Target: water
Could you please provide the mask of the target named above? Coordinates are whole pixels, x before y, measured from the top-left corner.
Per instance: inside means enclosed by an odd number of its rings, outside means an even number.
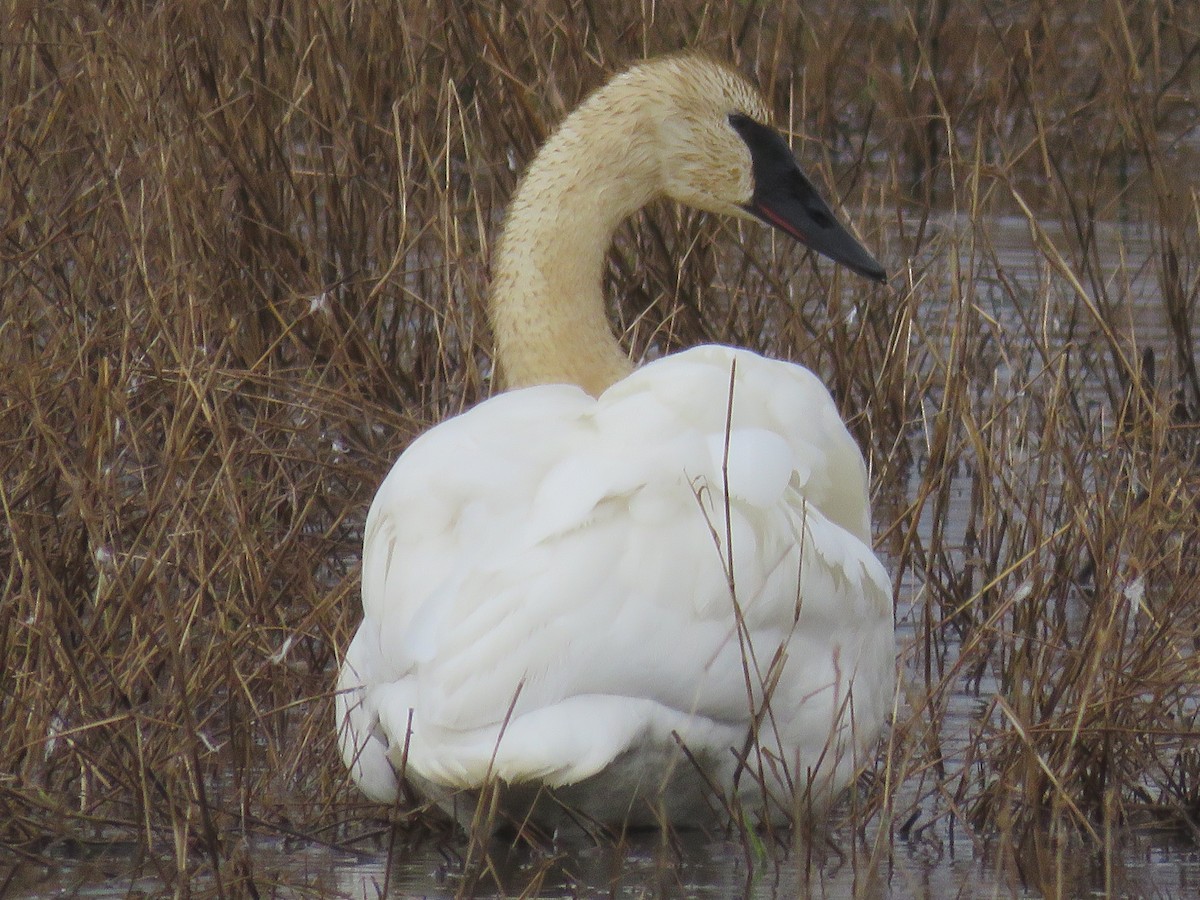
[[[516,896],[529,891],[544,897],[610,896],[627,897],[658,896],[769,898],[807,896],[838,900],[861,897],[952,897],[1039,896],[1038,891],[1015,884],[1006,860],[996,854],[977,852],[965,838],[953,843],[923,836],[882,850],[875,865],[861,847],[850,857],[850,835],[834,832],[829,845],[811,856],[800,850],[750,862],[741,843],[684,836],[676,847],[663,847],[657,835],[640,835],[623,847],[584,846],[564,848],[554,860],[527,849],[493,848],[496,871],[480,877],[473,888],[476,896]],[[1066,896],[1104,896],[1113,890],[1132,896],[1188,896],[1200,886],[1200,851],[1166,842],[1145,841],[1125,847],[1114,870],[1106,872],[1098,859],[1087,859],[1062,877]],[[384,893],[385,882],[392,896],[452,897],[463,883],[461,865],[447,861],[437,848],[426,847],[398,855],[390,881],[384,882],[385,857],[362,862],[318,854],[304,861],[316,871],[324,864],[333,876],[328,886],[343,896],[372,899]]]
[[[615,897],[774,898],[778,897],[851,898],[1039,897],[1035,852],[1009,854],[997,848],[979,847],[945,827],[883,846],[875,856],[849,833],[834,831],[814,851],[773,849],[757,857],[736,841],[681,835],[668,847],[658,834],[635,835],[620,846],[579,843],[547,851],[496,844],[488,849],[491,866],[468,880],[464,863],[465,841],[427,841],[414,847],[395,846],[390,864],[385,850],[356,855],[316,845],[293,845],[265,839],[246,849],[253,857],[254,887],[260,897],[333,896],[369,900],[384,896],[450,898],[469,886],[472,896]],[[1127,835],[1106,863],[1098,852],[1057,853],[1040,883],[1063,896],[1191,897],[1200,889],[1200,849],[1165,836]],[[113,847],[84,859],[79,852],[62,855],[53,870],[26,868],[2,895],[9,898],[155,896],[169,892],[150,862],[132,863],[133,848]],[[211,878],[192,882],[195,892],[215,890]]]

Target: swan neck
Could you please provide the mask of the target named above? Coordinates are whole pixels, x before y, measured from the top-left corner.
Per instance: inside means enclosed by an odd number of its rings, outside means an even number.
[[[640,129],[637,117],[611,115],[602,104],[588,103],[567,119],[536,156],[512,201],[500,241],[490,301],[490,311],[501,374],[507,388],[553,383],[574,383],[595,396],[633,370],[629,358],[613,334],[607,318],[602,283],[607,251],[619,224],[660,192],[661,179],[655,149],[647,144],[653,129]]]

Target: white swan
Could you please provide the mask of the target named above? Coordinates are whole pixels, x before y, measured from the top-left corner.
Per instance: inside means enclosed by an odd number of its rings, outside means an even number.
[[[396,800],[401,778],[469,822],[481,787],[500,784],[500,813],[556,827],[571,817],[618,825],[706,825],[727,814],[777,822],[826,806],[866,758],[890,709],[895,670],[890,580],[871,550],[865,464],[822,384],[806,369],[724,346],[697,347],[634,370],[606,323],[600,278],[607,247],[620,221],[662,194],[707,210],[766,221],[861,274],[883,281],[883,269],[838,223],[799,170],[782,136],[768,126],[765,102],[738,74],[700,57],[676,56],[641,64],[614,79],[569,116],[537,155],[511,204],[498,253],[491,308],[499,364],[512,389],[429,431],[408,447],[379,489],[367,521],[362,571],[363,621],[345,656],[336,700],[341,752],[361,790],[382,803]]]

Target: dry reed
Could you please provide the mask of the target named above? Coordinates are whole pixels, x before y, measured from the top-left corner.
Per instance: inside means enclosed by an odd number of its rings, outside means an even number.
[[[804,362],[826,377],[871,459],[880,539],[896,582],[906,679],[896,723],[872,777],[849,807],[873,856],[952,819],[996,846],[1028,885],[1060,892],[1072,841],[1109,848],[1116,827],[1147,822],[1195,833],[1200,810],[1200,539],[1197,341],[1200,286],[1200,7],[1187,2],[938,0],[757,5],[681,0],[644,4],[459,2],[26,3],[7,0],[0,22],[0,494],[0,840],[17,872],[68,848],[123,841],[160,882],[183,892],[198,877],[217,895],[271,892],[245,841],[275,835],[348,846],[388,829],[388,813],[357,798],[335,757],[330,693],[337,659],[357,620],[356,563],[366,505],[391,461],[415,434],[490,392],[490,341],[482,310],[492,238],[521,163],[572,105],[626,61],[691,46],[737,63],[767,89],[803,160],[895,275],[881,293],[756,232],[662,205],[622,230],[608,272],[614,317],[637,356],[716,339]],[[997,242],[998,225],[1021,233],[1022,262]],[[395,810],[392,827],[423,828],[422,811]],[[974,692],[978,708],[963,717],[954,698]]]

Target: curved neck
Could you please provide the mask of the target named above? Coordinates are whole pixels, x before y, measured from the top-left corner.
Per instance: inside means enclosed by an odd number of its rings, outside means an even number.
[[[510,206],[498,249],[489,307],[499,363],[506,388],[552,383],[575,383],[594,396],[632,371],[632,364],[611,331],[606,314],[602,282],[606,254],[617,225],[660,192],[662,181],[653,141],[654,127],[643,127],[639,116],[614,115],[603,102],[589,102],[569,117],[543,147],[525,175]]]

